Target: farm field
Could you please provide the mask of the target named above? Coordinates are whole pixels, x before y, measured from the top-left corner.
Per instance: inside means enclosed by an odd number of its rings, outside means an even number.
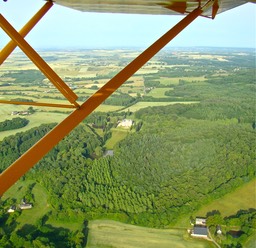
[[[165,93],[167,90],[171,90],[171,88],[165,89],[167,88],[156,88],[152,90],[151,90],[148,95],[149,96],[157,97],[162,98],[160,97],[167,98],[167,95],[166,97]]]
[[[161,85],[178,85],[180,81],[181,80],[183,80],[189,82],[201,81],[200,82],[206,81],[206,78],[202,76],[203,77],[172,77],[168,78],[164,77],[161,77],[160,80]]]
[[[0,140],[3,140],[3,138],[8,136],[13,135],[19,132],[23,132],[28,130],[34,127],[40,126],[41,124],[54,123],[58,123],[64,119],[65,117],[66,119],[67,114],[63,113],[47,112],[40,112],[38,111],[31,115],[24,117],[29,120],[29,124],[23,128],[0,132]],[[0,119],[2,120],[11,119],[16,117],[18,116],[12,116],[10,113],[15,110],[16,111],[23,111],[27,110],[27,106],[22,106],[4,105],[0,105]]]
[[[32,193],[34,197],[34,203],[32,208],[28,210],[23,210],[17,219],[17,223],[16,230],[23,229],[32,225],[36,225],[39,219],[46,215],[48,212],[52,211],[52,207],[48,200],[48,194],[44,187],[39,184],[33,181],[29,180],[24,181],[20,180],[14,185],[3,195],[2,200],[4,201],[10,199],[15,199],[16,203],[17,204],[21,203],[22,200],[26,194],[28,187],[32,187]],[[72,221],[72,222],[63,221],[51,219],[47,219],[47,224],[57,228],[59,227],[66,228],[72,231],[76,231],[82,229],[82,220],[79,222]]]
[[[256,244],[256,231],[254,231],[254,233],[250,238],[245,244],[244,247],[247,248],[255,248]]]
[[[116,144],[120,141],[124,139],[128,134],[129,132],[129,130],[120,128],[116,128],[114,129],[113,127],[112,131],[112,135],[110,139],[108,140],[107,141],[105,145],[106,149],[113,149]]]
[[[122,69],[124,65],[131,61],[134,57],[138,55],[138,51],[126,50],[87,50],[85,51],[75,51],[71,53],[63,51],[40,52],[41,55],[48,63],[60,76],[64,81],[77,95],[80,104],[87,99]],[[181,63],[175,66],[161,62],[161,54],[155,57],[121,86],[115,94],[111,96],[109,102],[102,103],[95,111],[101,112],[130,111],[134,112],[149,106],[162,106],[179,103],[187,104],[200,102],[187,100],[179,97],[179,101],[169,100],[164,92],[173,90],[173,86],[168,85],[178,85],[181,79],[189,82],[200,81],[205,81],[205,76],[176,77],[171,77],[172,71],[174,71],[178,68],[185,68]],[[46,77],[39,71],[32,64],[22,52],[14,52],[1,68],[0,75],[0,100],[17,101],[29,101],[59,104],[69,104],[64,97]],[[24,128],[10,131],[0,132],[0,140],[7,136],[30,129],[44,123],[59,122],[65,118],[73,109],[42,107],[33,106],[35,113],[30,116],[22,116],[29,119],[29,124]],[[29,106],[25,105],[0,105],[0,121],[15,118],[10,114],[14,111],[26,111]],[[161,87],[148,88],[148,81],[151,82],[152,77],[154,81],[158,80]],[[144,96],[152,97],[152,101],[142,101]],[[157,76],[159,72],[168,70],[165,76]],[[180,55],[175,55],[173,59],[179,59]],[[162,102],[154,99],[166,99]],[[125,99],[120,103],[120,97]]]
[[[215,247],[211,242],[207,241],[197,240],[189,238],[186,229],[169,229],[163,230],[136,226],[125,224],[119,222],[107,220],[96,220],[89,222],[89,233],[87,247],[90,248],[101,248],[105,247],[120,248],[140,248],[142,247],[153,248],[157,247],[162,248],[172,247],[183,248],[211,248]]]
[[[256,190],[255,192],[256,184],[256,179],[253,180],[238,188],[234,191],[225,195],[222,197],[210,203],[205,205],[202,207],[197,211],[192,214],[194,216],[206,216],[207,213],[210,212],[214,210],[218,210],[221,214],[224,217],[233,215],[237,213],[237,211],[241,210],[254,209],[256,208]],[[189,225],[188,220],[190,216],[186,216],[176,223],[175,226],[180,227],[188,227]]]
[[[206,205],[199,210],[196,214],[198,216],[205,216],[207,212],[209,212],[213,210],[219,210],[223,217],[232,215],[236,213],[237,211],[252,208],[256,208],[256,181],[255,179],[250,182],[237,189],[233,192],[230,193],[219,199],[214,201],[208,205]]]
[[[34,207],[31,209],[22,211],[21,215],[17,218],[18,223],[17,228],[21,228],[24,225],[34,225],[38,219],[47,213],[50,209],[49,205],[47,201],[47,194],[44,188],[38,184],[37,184],[32,181],[26,180],[28,181],[20,181],[18,182],[9,189],[7,193],[3,195],[2,200],[6,200],[9,198],[16,199],[18,205],[20,203],[27,191],[29,186],[31,186],[33,195],[34,195],[35,201]]]
[[[164,106],[176,104],[193,104],[198,103],[197,101],[193,101],[181,102],[176,101],[174,102],[139,102],[135,104],[134,105],[127,108],[128,109],[132,112],[135,112],[139,110],[147,107]]]

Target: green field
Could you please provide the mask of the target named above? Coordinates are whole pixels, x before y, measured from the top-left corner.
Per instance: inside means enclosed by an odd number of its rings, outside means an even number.
[[[32,190],[32,194],[34,195],[35,204],[34,204],[32,209],[27,210],[23,210],[20,216],[18,217],[17,222],[18,223],[17,228],[21,228],[23,225],[28,224],[34,225],[36,223],[37,219],[41,217],[47,213],[50,209],[50,207],[47,201],[47,194],[44,188],[38,184],[35,184],[35,185]],[[17,200],[17,204],[19,204],[24,197],[27,189],[29,185],[35,183],[32,181],[26,180],[28,181],[20,181],[12,186],[3,196],[2,199],[5,200],[9,198],[12,198]]]
[[[118,111],[119,110],[123,108],[122,106],[118,106],[106,105],[102,105],[104,104],[100,105],[101,106],[97,107],[95,111],[106,112]]]
[[[206,79],[206,78],[202,76],[203,77],[172,77],[168,78],[162,77],[160,79],[160,83],[163,85],[170,85],[170,84],[174,85],[179,84],[179,81],[182,80],[190,82],[197,81],[205,81]]]
[[[112,135],[110,139],[108,139],[105,145],[106,149],[113,149],[114,147],[117,143],[125,138],[129,132],[129,130],[120,128],[114,128],[111,130],[112,134]]]
[[[38,219],[44,216],[48,212],[52,210],[51,206],[48,202],[48,195],[45,189],[39,184],[35,184],[32,190],[32,194],[34,195],[34,199],[35,203],[33,204],[33,208],[28,210],[23,210],[17,220],[18,225],[17,225],[16,229],[19,229],[26,225],[35,225]],[[23,181],[20,180],[14,185],[3,195],[2,200],[5,200],[11,198],[16,200],[16,204],[18,205],[24,197],[27,189],[29,185],[33,184],[34,182],[29,180]],[[66,228],[72,231],[81,230],[83,225],[82,220],[79,222],[67,222],[50,219],[46,222],[56,228],[61,227]]]
[[[181,227],[185,227],[189,226],[189,221],[188,221],[191,215],[196,216],[206,216],[207,213],[216,210],[220,211],[222,217],[229,216],[230,216],[237,213],[237,211],[241,210],[245,210],[251,208],[256,208],[256,179],[253,180],[240,187],[234,191],[230,193],[225,195],[219,199],[215,200],[208,204],[203,206],[197,211],[187,216],[185,216],[174,226]]]
[[[173,88],[154,88],[154,89],[150,91],[147,95],[150,96],[157,98],[167,98],[169,97],[165,95],[165,92],[171,90],[173,90]]]
[[[127,108],[128,109],[132,112],[135,112],[139,110],[140,109],[148,107],[163,106],[171,105],[176,104],[188,104],[199,103],[195,101],[191,101],[189,102],[139,102],[135,104],[134,105]]]
[[[207,248],[216,247],[208,241],[197,239],[191,239],[188,235],[186,229],[169,229],[163,230],[136,226],[125,224],[119,222],[107,220],[96,220],[89,222],[89,233],[87,247],[90,248],[130,248],[143,248],[141,247],[154,248],[158,247],[161,248],[168,248],[172,247],[179,248]]]
[[[29,120],[29,124],[26,126],[22,128],[13,130],[5,131],[0,132],[0,142],[5,137],[10,136],[8,135],[13,135],[19,132],[23,132],[28,130],[34,127],[36,127],[44,123],[44,124],[57,122],[58,123],[62,121],[62,120],[66,118],[67,114],[62,113],[44,112],[35,112],[34,114],[27,116],[23,117]],[[11,113],[13,111],[22,111],[27,110],[27,106],[25,106],[4,105],[0,106],[0,119],[2,120],[11,119],[16,117],[18,116],[12,116]]]
[[[214,210],[219,210],[223,217],[232,215],[236,213],[238,211],[243,209],[256,208],[256,179],[255,179],[250,182],[237,189],[233,192],[227,194],[221,198],[216,200],[209,204],[201,208],[196,214],[198,216],[205,216],[207,212]]]
[[[35,107],[33,108],[37,111],[33,114],[28,116],[22,116],[25,118],[29,120],[29,124],[26,126],[22,128],[13,130],[5,131],[0,132],[0,141],[4,139],[3,138],[8,136],[13,135],[19,132],[23,132],[35,127],[36,127],[42,124],[53,123],[58,123],[65,119],[72,110],[68,109],[53,108],[47,107]],[[19,116],[13,116],[10,114],[14,111],[23,111],[27,110],[29,106],[15,105],[7,105],[4,104],[0,105],[0,120],[3,121],[9,119],[9,120]],[[105,112],[117,111],[121,109],[123,107],[119,106],[105,105],[100,105],[96,110],[96,111]],[[53,103],[57,103],[57,102],[46,99],[48,100],[44,102],[48,102],[50,101]],[[61,113],[55,112],[53,111],[61,111]]]
[[[248,239],[244,246],[244,248],[255,248],[256,246],[256,232],[254,229],[254,234]]]

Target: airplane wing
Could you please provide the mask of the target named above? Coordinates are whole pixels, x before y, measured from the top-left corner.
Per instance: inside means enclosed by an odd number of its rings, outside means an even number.
[[[103,0],[105,1],[97,0],[55,0],[57,4],[61,5],[78,10],[88,12],[118,13],[143,14],[151,14],[170,15],[183,14],[191,12],[200,5],[203,5],[210,1],[206,0],[144,0]],[[213,0],[214,4],[218,7],[218,14],[227,10],[231,9],[248,2],[256,2],[256,1],[236,0]],[[209,10],[204,13],[205,16],[212,16],[212,11]]]

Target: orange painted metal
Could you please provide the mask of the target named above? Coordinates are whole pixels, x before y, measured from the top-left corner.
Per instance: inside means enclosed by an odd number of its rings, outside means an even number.
[[[166,8],[182,14],[184,14],[186,11],[187,7],[187,3],[185,2],[179,2],[176,1],[172,2],[167,5],[162,5]]]
[[[55,86],[66,98],[68,101],[78,108],[80,107],[78,103],[75,101],[79,98],[78,97],[63,81],[51,68],[40,56],[25,40],[12,26],[0,13],[0,26],[20,48],[30,59],[41,71]]]
[[[214,19],[217,14],[219,8],[219,4],[218,0],[215,0],[213,5],[212,8],[212,19]]]
[[[61,140],[81,122],[105,100],[123,84],[128,79],[159,51],[167,44],[186,27],[199,16],[202,14],[202,9],[198,8],[193,11],[148,48],[101,88],[77,109],[75,110],[65,119],[47,134],[17,160],[0,175],[0,196],[41,159],[45,155]]]
[[[63,108],[77,108],[74,105],[62,104],[44,103],[34,102],[30,102],[14,101],[0,100],[0,104],[8,104],[21,105],[38,106],[48,107]]]
[[[23,37],[25,37],[32,29],[41,19],[48,11],[53,5],[53,3],[51,2],[46,2],[44,6],[32,17],[29,21],[19,32],[19,34]],[[1,50],[0,55],[0,65],[2,64],[13,51],[16,48],[17,44],[12,40]]]

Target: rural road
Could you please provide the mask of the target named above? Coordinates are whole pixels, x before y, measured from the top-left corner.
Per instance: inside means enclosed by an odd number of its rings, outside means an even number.
[[[213,239],[209,230],[208,228],[209,240],[211,241],[219,248],[221,248],[221,246]]]

